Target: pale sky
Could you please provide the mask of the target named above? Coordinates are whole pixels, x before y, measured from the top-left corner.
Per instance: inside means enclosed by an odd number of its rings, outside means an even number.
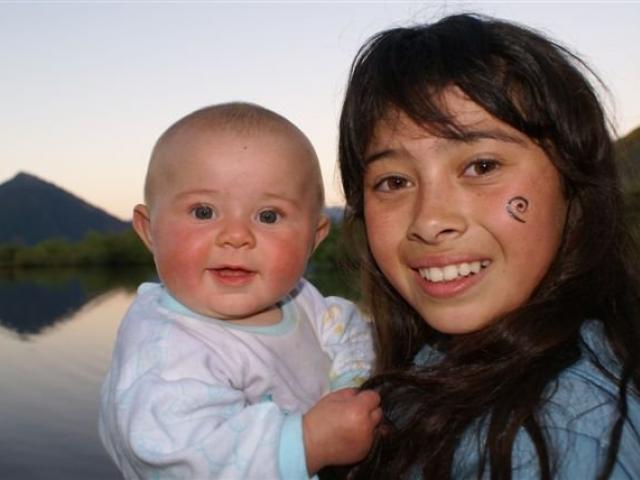
[[[22,170],[48,180],[123,219],[130,219],[133,205],[142,200],[142,186],[149,153],[159,134],[179,117],[208,104],[237,100],[256,102],[285,115],[307,133],[319,153],[324,173],[328,205],[343,203],[335,165],[338,116],[350,65],[358,48],[371,35],[385,28],[432,20],[461,11],[473,11],[518,21],[540,30],[576,51],[593,66],[612,92],[606,103],[621,136],[640,126],[640,2],[566,2],[472,1],[374,2],[108,2],[0,2],[0,184]]]

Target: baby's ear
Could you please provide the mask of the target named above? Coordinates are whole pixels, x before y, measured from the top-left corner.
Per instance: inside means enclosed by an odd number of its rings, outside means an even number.
[[[147,206],[142,204],[139,204],[134,207],[133,214],[133,227],[137,234],[150,251],[153,251],[153,244],[151,232],[151,226],[149,210]]]
[[[331,223],[329,219],[326,215],[322,214],[320,218],[316,227],[315,237],[314,242],[314,251],[318,247],[321,242],[326,238],[330,231]]]

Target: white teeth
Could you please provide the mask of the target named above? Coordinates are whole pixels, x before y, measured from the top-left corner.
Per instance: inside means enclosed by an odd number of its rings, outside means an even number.
[[[442,267],[419,268],[419,272],[422,277],[432,282],[436,282],[436,283],[455,280],[460,277],[465,277],[473,274],[477,274],[482,268],[486,268],[490,263],[489,259],[481,261],[465,262],[458,264],[453,264]]]
[[[458,277],[458,268],[454,265],[447,265],[443,270],[444,275],[444,279],[445,281],[449,281],[454,279]]]
[[[471,272],[471,268],[469,264],[468,263],[464,263],[460,265],[459,264],[458,270],[461,276],[468,276]]]
[[[444,279],[444,273],[442,269],[433,267],[428,269],[429,277],[430,280],[434,282],[442,282]]]

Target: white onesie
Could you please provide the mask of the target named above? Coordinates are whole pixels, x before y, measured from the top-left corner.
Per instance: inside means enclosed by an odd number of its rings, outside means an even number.
[[[360,384],[372,372],[373,350],[369,324],[352,302],[336,297],[324,297],[309,283],[303,280],[292,294],[280,304],[284,316],[278,324],[266,327],[242,326],[196,314],[177,302],[159,284],[142,284],[119,329],[110,370],[102,388],[100,434],[107,450],[127,479],[307,479],[301,416],[328,391]]]

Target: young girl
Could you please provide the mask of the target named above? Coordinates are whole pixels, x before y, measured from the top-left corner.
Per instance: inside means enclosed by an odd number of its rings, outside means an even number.
[[[377,326],[378,375],[365,385],[381,392],[385,420],[369,456],[351,472],[351,479],[444,478],[635,478],[640,478],[640,306],[636,251],[625,222],[610,134],[597,97],[583,72],[590,72],[577,57],[539,34],[507,22],[470,15],[456,15],[431,25],[394,29],[377,34],[360,51],[354,63],[341,118],[340,164],[354,241],[367,241],[361,248],[365,296]]]

